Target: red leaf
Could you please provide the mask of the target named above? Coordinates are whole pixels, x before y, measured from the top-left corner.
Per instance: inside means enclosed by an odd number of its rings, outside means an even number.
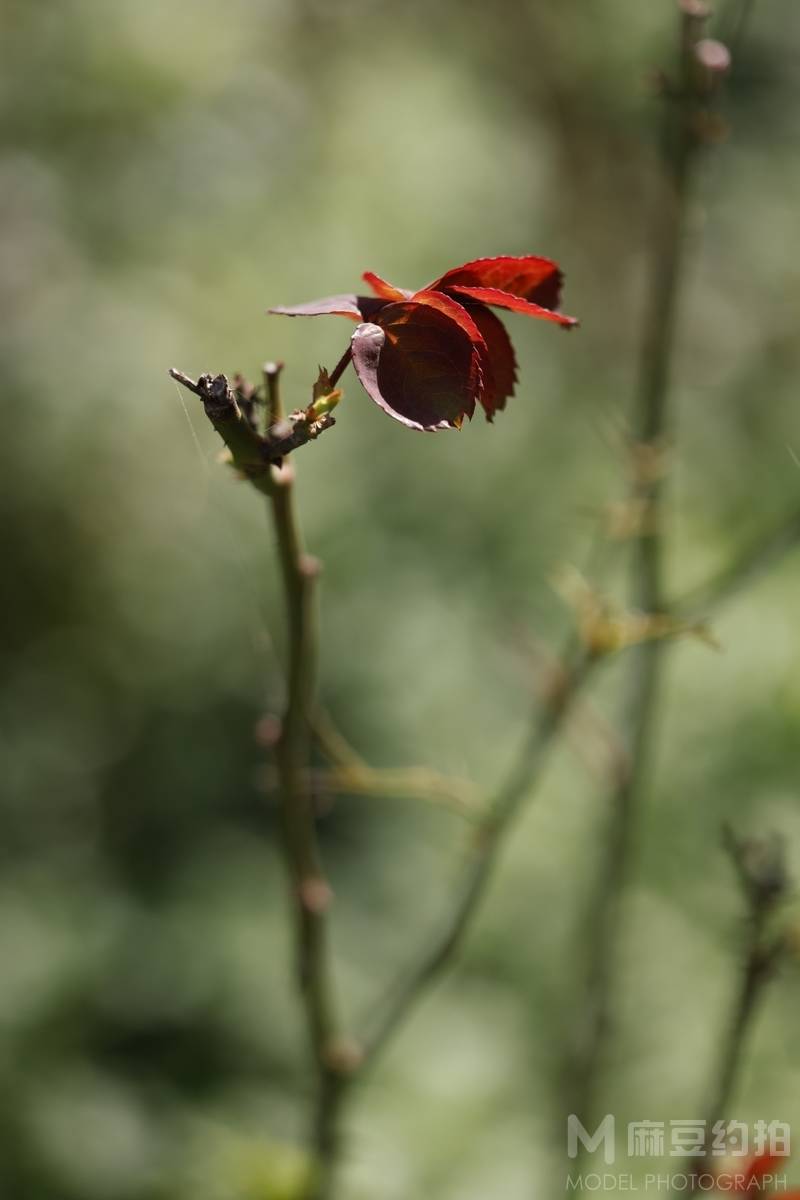
[[[463,296],[488,304],[554,322],[566,327],[574,327],[579,322],[574,318],[498,289],[489,287],[477,287],[457,285],[450,287],[450,291],[459,296]]]
[[[387,300],[396,301],[401,301],[409,298],[411,294],[410,291],[396,287],[387,282],[375,273],[367,271],[363,273],[362,278],[372,289],[376,296]]]
[[[316,300],[292,307],[273,307],[268,310],[271,314],[298,316],[338,315],[350,318],[358,322],[370,319],[382,308],[385,302],[369,297],[352,294],[342,294]]]
[[[469,338],[473,348],[473,359],[471,371],[474,379],[474,389],[478,399],[483,400],[484,379],[492,374],[487,344],[473,315],[465,307],[452,297],[440,292],[423,290],[414,294],[412,298],[413,303],[426,305],[439,311],[455,322]]]
[[[534,256],[501,256],[474,260],[447,272],[439,279],[430,285],[430,289],[447,290],[459,286],[494,288],[531,301],[551,310],[558,307],[562,276],[557,264],[550,259]]]
[[[484,354],[487,350],[486,343],[471,313],[454,298],[443,293],[430,290],[422,290],[413,294],[411,298],[412,302],[430,306],[441,312],[455,322],[467,335],[472,343]]]
[[[460,426],[465,415],[471,417],[474,411],[478,382],[475,371],[475,352],[469,336],[448,316],[433,306],[405,301],[385,306],[380,315],[380,325],[366,323],[358,327],[351,340],[354,367],[361,383],[369,395],[385,412],[410,428],[427,431]]]
[[[476,304],[469,307],[469,312],[481,333],[488,350],[488,365],[484,366],[483,390],[479,398],[485,410],[487,418],[490,422],[495,412],[504,409],[507,398],[513,394],[517,376],[515,355],[511,341],[501,321],[487,308],[481,304]]]

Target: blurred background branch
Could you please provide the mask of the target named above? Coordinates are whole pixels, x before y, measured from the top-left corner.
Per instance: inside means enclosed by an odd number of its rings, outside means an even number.
[[[729,1120],[730,1106],[748,1043],[750,1030],[767,987],[774,977],[787,948],[785,932],[775,928],[774,913],[787,898],[789,887],[784,847],[779,837],[741,839],[727,826],[724,830],[724,843],[736,871],[747,911],[738,982],[734,992],[733,1008],[718,1049],[718,1061],[712,1085],[712,1094],[707,1108],[705,1160],[701,1166],[710,1170],[713,1140],[720,1128],[724,1128]],[[699,1190],[699,1177],[702,1172],[698,1167],[693,1194]]]
[[[710,11],[701,1],[679,2],[680,22],[677,79],[666,78],[662,136],[663,170],[655,202],[653,241],[653,270],[643,337],[638,387],[632,418],[632,484],[630,502],[639,514],[639,527],[632,541],[631,608],[655,617],[667,611],[664,576],[666,444],[674,437],[669,402],[670,379],[685,253],[687,211],[696,156],[703,147],[718,81],[708,73],[699,49],[709,46],[702,38]],[[586,926],[586,977],[577,1003],[571,1061],[565,1067],[567,1109],[591,1124],[596,1115],[600,1071],[617,1034],[612,1014],[618,982],[618,943],[624,890],[628,881],[640,810],[649,780],[651,747],[660,694],[662,658],[669,643],[664,638],[645,638],[630,650],[627,668],[627,695],[619,733],[624,753],[609,798],[608,828]],[[714,70],[719,78],[718,65],[727,62],[723,52]]]
[[[678,602],[670,605],[670,611],[684,619],[701,619],[712,610],[735,597],[746,587],[756,581],[800,545],[800,510],[794,509],[768,526],[736,555],[717,573],[682,596]]]

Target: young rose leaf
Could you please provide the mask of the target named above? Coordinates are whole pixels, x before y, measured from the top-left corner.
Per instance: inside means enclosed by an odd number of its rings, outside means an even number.
[[[557,264],[550,259],[534,256],[501,256],[474,260],[449,271],[428,287],[434,290],[447,290],[459,286],[494,288],[531,301],[543,307],[554,309],[558,307],[562,276]]]
[[[375,298],[351,294],[331,297],[290,308],[276,308],[269,311],[292,316],[341,315],[360,322],[350,350],[359,379],[371,398],[390,415],[411,428],[422,430],[459,427],[465,415],[471,417],[479,400],[491,422],[495,412],[503,408],[516,383],[516,364],[513,347],[503,326],[486,305],[512,310],[566,327],[577,325],[577,321],[557,310],[562,274],[553,260],[532,256],[475,259],[449,271],[427,287],[414,293],[394,286],[371,271],[362,276],[376,294]],[[337,380],[348,360],[345,356],[336,369]]]
[[[407,301],[389,305],[380,313],[380,325],[368,323],[358,326],[351,339],[353,362],[358,378],[370,397],[388,414],[410,428],[426,431],[460,427],[464,416],[473,416],[479,379],[475,372],[475,355],[471,339],[452,319],[434,307]]]
[[[318,376],[312,388],[312,399],[316,400],[322,397],[329,395],[333,390],[328,370],[320,365],[318,371]]]
[[[387,300],[396,301],[401,301],[407,299],[411,296],[411,292],[405,289],[398,288],[392,285],[373,272],[368,271],[363,273],[362,278],[372,289],[376,296]]]
[[[312,388],[312,403],[306,411],[307,417],[312,420],[316,420],[332,411],[342,398],[342,391],[331,384],[329,372],[325,368],[320,366],[318,377]]]
[[[556,323],[568,328],[574,327],[578,323],[576,319],[538,304],[495,288],[457,285],[451,287],[450,291],[458,297],[464,297],[490,305],[510,310]]]
[[[358,322],[368,320],[378,312],[385,302],[371,297],[352,294],[341,294],[289,307],[274,307],[267,310],[272,314],[294,316],[338,315],[350,318]]]

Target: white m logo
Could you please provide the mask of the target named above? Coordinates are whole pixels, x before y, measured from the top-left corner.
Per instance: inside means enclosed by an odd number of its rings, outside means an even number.
[[[567,1150],[569,1158],[573,1159],[578,1156],[578,1141],[590,1153],[596,1151],[601,1143],[603,1143],[605,1164],[612,1164],[614,1160],[614,1150],[615,1120],[613,1115],[607,1113],[593,1135],[588,1132],[575,1114],[569,1114],[567,1121]]]

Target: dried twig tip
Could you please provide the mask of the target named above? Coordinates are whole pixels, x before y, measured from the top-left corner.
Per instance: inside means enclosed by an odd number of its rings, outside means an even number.
[[[198,396],[202,397],[202,391],[193,380],[178,369],[172,368],[168,372],[171,378]]]

